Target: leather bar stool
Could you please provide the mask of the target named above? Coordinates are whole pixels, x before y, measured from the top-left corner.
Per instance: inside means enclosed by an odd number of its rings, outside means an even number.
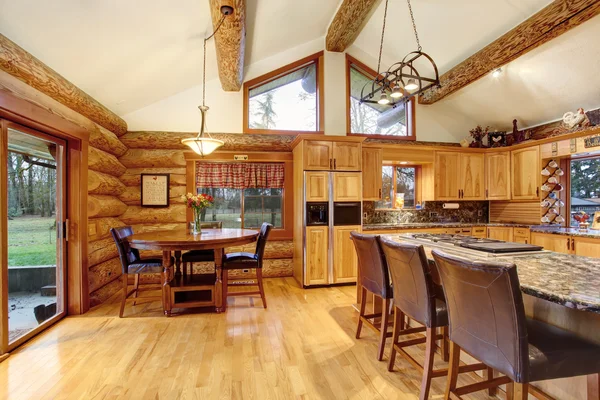
[[[377,361],[383,360],[386,339],[392,336],[392,332],[388,332],[388,326],[390,314],[390,306],[393,293],[390,282],[388,267],[380,243],[380,235],[374,235],[362,234],[355,232],[351,232],[351,236],[355,247],[358,258],[359,280],[358,284],[361,286],[361,299],[359,317],[356,336],[359,340],[363,324],[374,330],[380,335]],[[365,314],[368,291],[382,300],[382,309],[381,313]],[[375,323],[375,318],[380,318],[380,324]]]
[[[448,368],[433,370],[434,357],[437,339],[442,340],[442,353],[443,359],[446,349],[448,318],[446,303],[437,296],[436,286],[431,275],[431,267],[436,268],[428,262],[423,246],[407,243],[401,243],[381,237],[381,246],[384,252],[391,278],[393,291],[394,325],[392,340],[392,348],[389,360],[388,370],[393,371],[397,351],[401,355],[423,374],[419,399],[423,400],[428,398],[432,378],[448,375]],[[406,347],[417,345],[425,343],[425,364],[421,364],[405,351]],[[422,327],[404,329],[404,314],[423,325]],[[487,369],[483,363],[463,366],[460,372],[467,372],[476,370]],[[400,336],[415,334],[425,332],[426,336],[422,338],[399,341]],[[442,330],[444,334],[437,334],[438,329]],[[492,373],[487,374],[491,377]]]
[[[123,289],[119,315],[122,319],[126,301],[131,300],[135,302],[139,300],[138,295],[141,290],[158,290],[155,284],[153,288],[139,288],[139,279],[141,274],[161,274],[163,271],[162,259],[142,259],[138,250],[130,247],[127,238],[133,234],[133,230],[131,226],[126,226],[109,229],[117,247],[122,268]],[[128,278],[129,274],[134,274],[134,288],[128,292]],[[142,300],[150,300],[154,301],[159,300],[163,300],[162,293],[158,296],[144,296]],[[173,256],[170,263],[174,262]],[[133,294],[135,298],[129,298]]]
[[[548,395],[528,384],[537,381],[588,375],[588,399],[598,400],[600,396],[596,387],[600,370],[600,346],[579,337],[568,331],[526,317],[516,266],[509,263],[472,261],[433,250],[433,255],[436,260],[448,305],[450,348],[450,366],[445,399],[458,398],[462,395],[487,388],[479,383],[457,388],[456,367],[458,367],[461,349],[504,375],[489,382],[496,385],[507,384],[507,399],[526,400],[529,393],[539,398],[548,399]]]
[[[224,299],[226,300],[228,296],[246,296],[260,294],[264,308],[267,308],[267,304],[264,291],[262,271],[264,254],[267,240],[273,225],[266,222],[262,224],[256,247],[255,253],[240,252],[225,254],[223,261],[223,285]],[[256,272],[256,283],[252,282],[240,283],[229,283],[229,270],[239,270],[241,269],[254,269]],[[228,292],[228,286],[258,286],[258,291],[238,292]]]
[[[184,252],[181,258],[183,265],[183,275],[185,276],[187,272],[187,268],[189,267],[190,275],[193,275],[193,263],[206,262],[215,262],[214,250],[209,249],[207,250],[192,250],[185,253]],[[201,229],[222,229],[222,221],[212,221],[210,222],[205,222],[201,223]]]

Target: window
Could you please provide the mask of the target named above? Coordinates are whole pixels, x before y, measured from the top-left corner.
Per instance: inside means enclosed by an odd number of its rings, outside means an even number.
[[[324,52],[320,52],[245,83],[244,88],[244,133],[288,133],[319,132],[323,131],[323,98],[320,93],[322,85],[322,71],[319,65]]]
[[[390,139],[409,140],[415,140],[413,117],[414,119],[414,102],[410,101],[407,105],[399,104],[394,108],[374,103],[360,103],[362,89],[375,77],[376,72],[347,54],[346,64],[347,90],[347,128],[349,134]]]
[[[400,209],[415,208],[417,200],[416,197],[416,185],[417,167],[408,167],[402,166],[384,165],[382,169],[382,200],[375,203],[375,209]]]
[[[599,212],[598,216],[600,216],[600,157],[592,158],[576,160],[571,160],[570,165],[570,213],[571,217],[570,226],[579,226],[573,217],[578,212],[583,211],[589,214],[592,219],[594,217],[594,213]],[[591,218],[588,222],[592,223]]]

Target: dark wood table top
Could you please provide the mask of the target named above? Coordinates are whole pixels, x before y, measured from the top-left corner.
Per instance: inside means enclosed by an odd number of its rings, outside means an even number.
[[[246,244],[256,241],[259,235],[258,231],[246,229],[234,229],[225,228],[221,229],[203,229],[201,234],[194,235],[187,229],[180,229],[165,231],[159,231],[134,234],[127,238],[131,247],[142,250],[159,250],[163,251],[190,250],[215,249]]]

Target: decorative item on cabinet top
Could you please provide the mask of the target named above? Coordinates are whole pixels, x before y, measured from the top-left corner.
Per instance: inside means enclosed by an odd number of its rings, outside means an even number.
[[[547,179],[541,187],[542,191],[546,194],[540,204],[542,211],[542,215],[541,220],[542,224],[555,224],[562,225],[565,221],[564,217],[561,214],[561,210],[565,204],[560,198],[559,193],[563,191],[563,186],[560,182],[560,177],[564,175],[564,171],[561,169],[559,164],[554,160],[550,160],[542,170],[540,174]]]

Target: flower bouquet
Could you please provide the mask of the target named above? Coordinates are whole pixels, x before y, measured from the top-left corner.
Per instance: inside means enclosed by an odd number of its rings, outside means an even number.
[[[191,193],[187,193],[187,194],[181,197],[187,202],[187,207],[192,209],[193,213],[193,225],[194,223],[193,232],[195,234],[201,234],[201,215],[203,209],[208,208],[212,206],[214,202],[214,198],[212,196],[205,194],[199,194],[195,195]]]

